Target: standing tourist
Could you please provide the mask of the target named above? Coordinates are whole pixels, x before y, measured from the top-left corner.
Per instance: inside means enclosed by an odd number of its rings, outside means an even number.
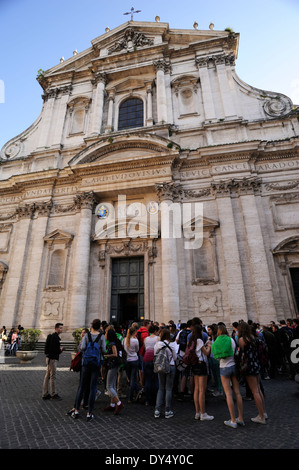
[[[44,400],[49,399],[53,399],[60,400],[61,398],[56,392],[56,374],[57,362],[61,353],[62,353],[63,349],[61,346],[61,339],[59,335],[63,332],[63,323],[56,323],[55,328],[55,332],[48,335],[45,346],[46,362],[47,367],[46,372],[43,383],[42,397]],[[50,383],[50,394],[48,391],[48,387]]]
[[[144,378],[145,382],[144,386],[145,396],[145,404],[147,405],[156,403],[156,395],[158,387],[156,374],[154,374],[153,367],[154,349],[155,345],[159,339],[159,327],[155,325],[151,325],[149,328],[149,336],[145,338],[144,342],[144,346],[145,352],[143,358],[143,362]]]
[[[89,421],[94,420],[93,409],[97,391],[97,384],[100,373],[101,360],[105,351],[105,339],[102,331],[101,330],[101,321],[98,319],[94,319],[91,326],[91,331],[84,336],[80,345],[80,349],[83,353],[82,362],[81,380],[77,392],[75,402],[75,409],[71,415],[71,417],[75,419],[79,418],[79,413],[80,405],[86,389],[89,388],[88,409],[86,420]]]
[[[128,403],[132,403],[134,399],[134,392],[138,396],[140,389],[137,384],[137,376],[139,364],[138,352],[139,350],[139,343],[136,337],[137,329],[132,325],[129,329],[126,337],[123,342],[124,349],[127,355],[127,360],[126,364],[127,368],[127,375],[130,383],[129,398]]]
[[[208,339],[204,344],[202,326],[199,324],[193,324],[192,333],[187,346],[195,348],[196,355],[198,360],[196,364],[192,366],[192,370],[194,377],[194,403],[196,412],[195,417],[196,420],[206,421],[215,419],[214,417],[207,414],[205,410],[205,398],[207,386],[208,374],[208,359],[211,349]]]
[[[215,342],[211,346],[212,352],[215,358],[220,361],[220,375],[222,384],[226,397],[227,404],[230,415],[230,420],[224,421],[224,424],[235,429],[238,424],[244,426],[243,415],[243,403],[238,379],[234,357],[236,346],[234,339],[229,336],[226,327],[223,325],[219,325]],[[238,417],[236,418],[235,413],[233,396],[232,392],[234,392],[238,411]]]
[[[254,336],[250,325],[243,321],[238,325],[238,332],[239,344],[241,351],[244,355],[244,360],[246,365],[246,369],[244,372],[245,378],[251,391],[258,410],[258,415],[250,420],[260,424],[266,424],[267,415],[265,409],[264,397],[260,387],[260,373],[261,367],[258,358],[258,351]]]
[[[120,400],[117,393],[117,383],[118,373],[120,365],[119,358],[119,351],[121,347],[121,344],[118,338],[114,329],[109,329],[106,333],[106,338],[108,341],[107,351],[104,355],[106,362],[107,371],[106,386],[108,393],[110,397],[110,404],[104,408],[104,411],[113,411],[114,415],[118,415],[124,405]]]
[[[172,391],[175,374],[175,363],[177,356],[176,350],[176,346],[174,342],[170,342],[170,333],[169,329],[163,328],[160,334],[160,340],[156,342],[154,349],[155,356],[161,348],[166,348],[166,352],[170,366],[170,372],[166,374],[162,373],[158,373],[159,384],[159,388],[157,394],[154,416],[156,418],[160,417],[161,408],[165,398],[165,418],[169,418],[173,417],[174,413],[171,409],[172,397]]]

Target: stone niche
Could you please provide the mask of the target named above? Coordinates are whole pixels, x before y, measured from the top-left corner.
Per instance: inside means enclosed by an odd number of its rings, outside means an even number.
[[[193,76],[184,76],[176,79],[172,82],[172,86],[174,93],[175,99],[175,103],[177,110],[177,115],[179,119],[182,119],[191,116],[195,116],[200,114],[200,104],[198,95],[199,83],[198,78]]]
[[[67,127],[68,129],[67,133],[69,137],[80,134],[85,134],[86,130],[88,115],[88,111],[91,103],[91,99],[87,97],[76,97],[69,102],[67,106],[67,119],[68,123]]]
[[[73,235],[57,229],[44,237],[46,252],[46,269],[43,290],[43,294],[41,302],[41,314],[40,321],[45,328],[53,326],[53,322],[62,321],[64,317],[64,310],[66,294],[70,253],[73,237]]]

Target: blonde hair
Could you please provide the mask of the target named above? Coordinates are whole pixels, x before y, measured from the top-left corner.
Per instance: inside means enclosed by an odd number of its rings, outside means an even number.
[[[136,331],[136,328],[132,325],[128,331],[127,330],[126,342],[126,346],[129,347],[130,345],[130,341],[131,339],[134,335]]]

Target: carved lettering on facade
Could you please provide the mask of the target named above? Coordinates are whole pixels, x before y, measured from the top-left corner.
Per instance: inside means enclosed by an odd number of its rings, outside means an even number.
[[[127,173],[121,173],[106,175],[101,176],[83,180],[83,185],[91,185],[104,182],[114,182],[128,180],[133,180],[137,178],[151,177],[156,176],[161,176],[165,175],[169,173],[169,171],[165,169],[155,169],[151,170],[134,171]]]
[[[257,167],[257,171],[278,171],[282,169],[295,169],[299,168],[299,160],[293,160],[289,161],[285,161],[271,162],[263,164],[258,164]]]

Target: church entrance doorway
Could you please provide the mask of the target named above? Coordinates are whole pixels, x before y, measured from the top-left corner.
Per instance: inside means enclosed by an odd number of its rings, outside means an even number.
[[[112,272],[111,295],[111,305],[110,318],[111,322],[117,322],[125,327],[133,321],[141,321],[144,317],[144,257],[130,257],[128,258],[116,258],[112,259]]]
[[[297,308],[297,312],[299,312],[299,268],[290,268],[290,272],[292,281],[293,288],[295,301]]]

